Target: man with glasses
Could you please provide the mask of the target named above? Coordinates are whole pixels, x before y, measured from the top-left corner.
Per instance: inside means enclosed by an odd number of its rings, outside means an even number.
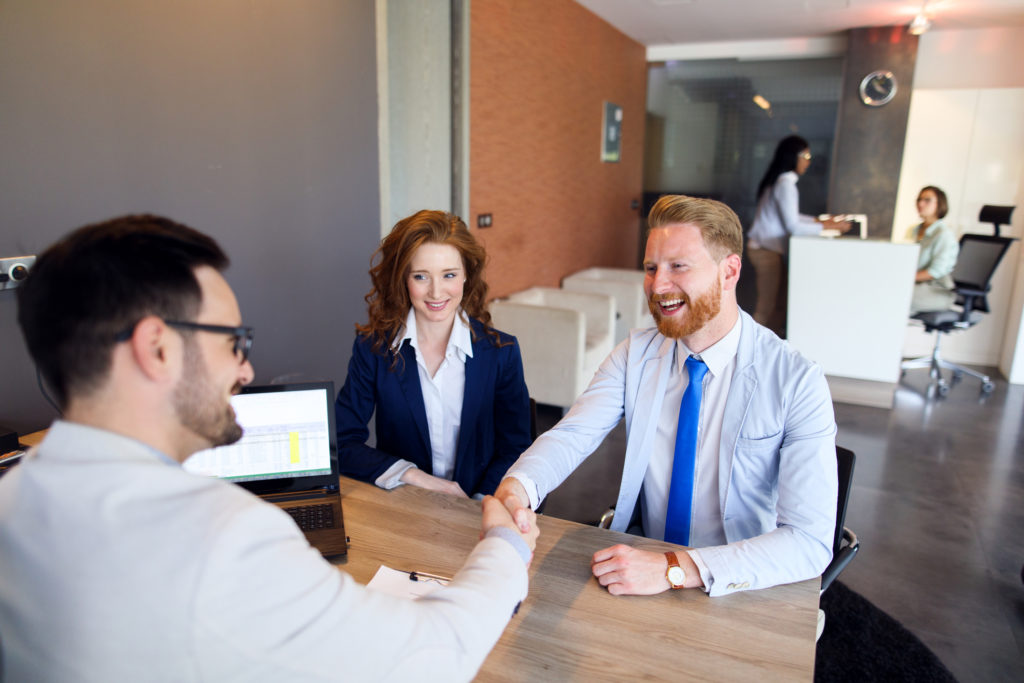
[[[186,473],[179,465],[194,452],[236,441],[242,436],[229,399],[255,376],[248,358],[255,333],[243,325],[235,296],[221,273],[229,261],[211,237],[156,216],[129,216],[78,229],[45,251],[19,292],[19,320],[30,352],[64,412],[40,445],[0,481],[0,632],[3,636],[0,680],[303,680],[432,677],[467,680],[475,673],[527,590],[526,568],[537,533],[519,533],[506,509],[491,497],[483,502],[482,539],[452,584],[416,602],[373,593],[322,559],[283,511],[228,483]]]

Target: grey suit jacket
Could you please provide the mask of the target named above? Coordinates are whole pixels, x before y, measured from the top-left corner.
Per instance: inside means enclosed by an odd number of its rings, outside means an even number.
[[[727,544],[698,550],[713,579],[708,591],[713,596],[807,579],[821,574],[831,558],[831,546],[835,523],[837,487],[834,416],[828,387],[822,371],[741,310],[742,326],[735,371],[726,404],[719,458],[719,496]],[[508,474],[522,473],[536,483],[541,499],[560,484],[599,444],[624,416],[627,433],[626,457],[612,530],[625,531],[635,511],[653,445],[663,399],[671,372],[674,341],[652,328],[633,330],[602,364],[591,383],[561,422],[537,439],[510,470]]]
[[[179,681],[471,680],[502,632],[516,604],[527,592],[527,569],[513,545],[497,537],[480,541],[450,585],[415,601],[372,591],[324,560],[283,511],[226,482],[189,474],[137,441],[74,423],[56,422],[39,448],[0,480],[0,631],[3,635],[4,680],[103,681]]]

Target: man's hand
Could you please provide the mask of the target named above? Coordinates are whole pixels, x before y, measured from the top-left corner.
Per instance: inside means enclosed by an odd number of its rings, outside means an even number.
[[[493,496],[485,496],[482,501],[482,525],[481,538],[492,528],[499,526],[503,526],[519,534],[527,544],[531,552],[534,551],[539,534],[539,530],[536,524],[536,515],[530,510],[525,510],[529,518],[529,529],[525,532],[521,531],[513,520],[512,516],[506,507],[497,499]]]
[[[605,586],[612,595],[651,595],[663,592],[671,587],[666,576],[668,565],[664,552],[645,551],[620,544],[595,552],[592,561],[592,572],[601,585]],[[684,552],[677,552],[680,564],[686,573],[685,587],[696,587],[703,584],[696,566],[689,554]]]
[[[403,473],[400,479],[407,484],[452,495],[463,498],[468,498],[467,494],[462,490],[460,485],[456,482],[447,480],[427,473],[415,467],[412,467]]]
[[[507,509],[515,523],[520,533],[528,533],[535,524],[536,515],[529,507],[529,496],[521,483],[513,477],[506,477],[499,485],[494,495]]]

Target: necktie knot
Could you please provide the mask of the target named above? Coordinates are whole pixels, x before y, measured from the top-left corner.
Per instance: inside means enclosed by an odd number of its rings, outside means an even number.
[[[704,361],[693,356],[689,356],[685,361],[685,366],[691,383],[701,383],[708,370],[708,368]]]

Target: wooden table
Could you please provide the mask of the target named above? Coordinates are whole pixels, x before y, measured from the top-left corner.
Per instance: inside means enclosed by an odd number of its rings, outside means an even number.
[[[794,584],[714,598],[696,590],[669,591],[655,596],[611,596],[590,573],[590,558],[595,551],[619,542],[655,550],[679,549],[673,545],[540,515],[541,534],[530,570],[529,595],[480,670],[477,681],[497,681],[634,680],[638,679],[734,681],[812,680],[814,667],[816,619],[820,582],[818,578]],[[367,584],[381,564],[397,569],[453,576],[478,540],[480,528],[479,503],[405,485],[391,491],[341,477],[345,528],[350,540],[348,555],[334,562],[359,581]],[[28,446],[41,442],[46,430],[21,437]]]
[[[591,575],[589,564],[593,552],[619,542],[661,550],[678,546],[543,516],[539,518],[541,534],[530,571],[529,595],[481,669],[477,680],[528,681],[669,679],[674,680],[810,680],[813,676],[819,579],[716,598],[695,590],[670,591],[654,596],[612,597]],[[343,512],[347,535],[351,539],[348,555],[335,563],[363,583],[368,582],[381,564],[408,571],[415,570],[450,576],[457,571],[478,539],[480,524],[479,503],[407,486],[389,491],[342,477]]]

